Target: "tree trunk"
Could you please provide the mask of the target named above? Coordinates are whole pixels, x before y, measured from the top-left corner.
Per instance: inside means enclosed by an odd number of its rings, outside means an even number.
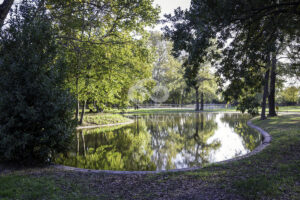
[[[2,4],[0,6],[0,29],[1,29],[8,14],[14,2],[14,0],[4,0]]]
[[[76,94],[77,92],[76,96],[77,100],[76,98],[77,101],[76,112],[75,116],[76,114],[75,119],[76,117],[76,122],[78,122],[79,116],[79,108],[80,110],[79,105],[79,90],[78,86],[79,88],[78,83],[78,78],[76,78]]]
[[[84,101],[81,114],[80,120],[79,124],[82,125],[85,112],[85,108],[86,104],[87,101]]]
[[[76,112],[76,120],[78,123],[79,118],[79,114],[80,104],[79,100],[77,97],[77,101]]]
[[[204,95],[202,91],[201,94],[201,109],[199,110],[204,111]]]
[[[270,93],[268,98],[269,104],[269,115],[267,116],[275,117],[273,116],[277,116],[275,106],[275,96],[276,78],[276,70],[277,64],[276,55],[277,54],[273,53],[272,58],[272,65],[270,79],[271,77],[270,84]]]
[[[83,131],[81,131],[81,135],[82,139],[83,147],[84,156],[86,156],[86,148],[85,139]]]
[[[194,137],[196,138],[198,136],[199,132],[199,120],[201,125],[202,125],[202,121],[200,121],[200,113],[197,113],[196,116],[195,131],[196,131]]]
[[[196,111],[200,111],[199,98],[199,92],[197,87],[195,87],[196,93]]]
[[[261,116],[261,120],[265,120],[266,118],[266,114],[265,116],[266,110],[266,101],[268,96],[268,92],[269,78],[269,74],[270,70],[268,68],[265,74],[264,81],[264,87],[263,98],[261,106],[262,108]]]

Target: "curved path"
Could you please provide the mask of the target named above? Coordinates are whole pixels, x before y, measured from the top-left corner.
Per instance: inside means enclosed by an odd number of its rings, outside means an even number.
[[[58,169],[62,169],[62,170],[79,172],[88,173],[95,173],[102,174],[100,173],[113,174],[156,174],[161,173],[176,172],[180,172],[191,171],[203,168],[204,167],[198,167],[179,169],[168,170],[154,171],[122,171],[102,170],[94,170],[86,169],[71,167],[60,165],[54,165],[53,167]],[[261,128],[257,126],[253,125],[252,120],[247,121],[247,125],[254,129],[256,129],[263,137],[263,139],[262,144],[257,147],[251,152],[242,156],[241,156],[231,159],[219,162],[213,163],[211,164],[223,164],[243,159],[251,156],[256,154],[260,152],[267,147],[270,143],[272,138],[271,138],[270,134],[265,131]],[[125,123],[120,123],[120,125],[123,124],[127,124]],[[103,127],[103,124],[102,126],[99,127]]]

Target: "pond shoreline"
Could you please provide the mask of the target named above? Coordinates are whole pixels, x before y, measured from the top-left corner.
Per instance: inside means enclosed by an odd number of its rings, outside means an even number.
[[[41,188],[55,188],[59,196],[67,199],[71,199],[69,195],[74,193],[74,199],[145,199],[235,199],[239,200],[248,199],[299,199],[300,162],[299,158],[300,152],[299,144],[300,140],[300,114],[295,115],[280,115],[276,117],[265,120],[253,119],[253,124],[262,128],[272,135],[272,143],[260,153],[238,161],[225,164],[214,164],[206,166],[201,169],[192,171],[175,173],[145,174],[141,175],[137,174],[84,173],[67,170],[60,170],[50,166],[12,169],[4,165],[4,172],[0,165],[0,197],[3,193],[5,197],[10,197],[3,192],[10,191],[22,193],[29,190],[28,195],[36,195],[37,190],[39,199],[50,199],[51,195],[46,191],[41,191]],[[12,200],[16,195],[11,195]]]
[[[122,174],[126,175],[131,174],[135,175],[150,174],[168,173],[185,172],[197,170],[210,165],[220,164],[224,164],[240,160],[254,155],[260,152],[268,146],[271,142],[272,138],[269,133],[268,133],[261,128],[257,126],[253,125],[252,121],[258,118],[256,117],[247,122],[247,125],[252,128],[259,132],[262,136],[262,143],[258,146],[252,151],[244,155],[240,156],[230,159],[218,162],[208,164],[203,166],[197,167],[186,168],[178,169],[165,170],[149,171],[126,171],[104,170],[99,170],[87,169],[72,167],[61,165],[54,165],[51,167],[58,169],[67,171],[71,171],[84,173],[105,174],[113,174],[122,175]],[[115,126],[113,125],[101,125],[92,128],[102,127],[105,126]],[[117,124],[120,125],[124,124],[129,124],[134,122],[134,120],[131,122]],[[81,128],[82,129],[85,127]]]
[[[105,127],[110,127],[114,126],[127,125],[134,123],[134,120],[130,119],[128,119],[128,122],[119,123],[111,124],[97,125],[83,126],[79,126],[75,128],[78,130],[87,129],[91,129]]]

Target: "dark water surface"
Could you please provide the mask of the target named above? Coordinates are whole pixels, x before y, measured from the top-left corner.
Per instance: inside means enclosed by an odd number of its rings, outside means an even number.
[[[211,163],[229,159],[245,154],[255,149],[261,142],[261,135],[246,125],[246,122],[250,119],[249,115],[230,113],[177,113],[175,114],[154,114],[131,116],[136,121],[133,124],[121,127],[113,127],[89,130],[85,130],[77,132],[72,146],[72,150],[65,156],[61,155],[57,156],[56,163],[80,168],[108,170],[145,171],[176,169],[191,167],[200,166],[206,163]]]

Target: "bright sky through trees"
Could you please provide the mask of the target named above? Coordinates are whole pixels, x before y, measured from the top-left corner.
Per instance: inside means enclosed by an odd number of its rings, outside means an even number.
[[[161,9],[161,11],[160,16],[162,20],[165,14],[174,14],[174,10],[179,7],[181,7],[184,11],[184,9],[188,9],[190,6],[191,0],[154,0],[154,4],[157,5],[159,5]],[[161,31],[159,30],[164,26],[160,24],[155,27],[156,32],[157,31]]]
[[[191,0],[154,0],[154,4],[156,4],[160,6],[161,8],[161,16],[165,15],[163,14],[168,14],[173,13],[174,9],[181,7],[183,9],[188,9],[190,5]]]

